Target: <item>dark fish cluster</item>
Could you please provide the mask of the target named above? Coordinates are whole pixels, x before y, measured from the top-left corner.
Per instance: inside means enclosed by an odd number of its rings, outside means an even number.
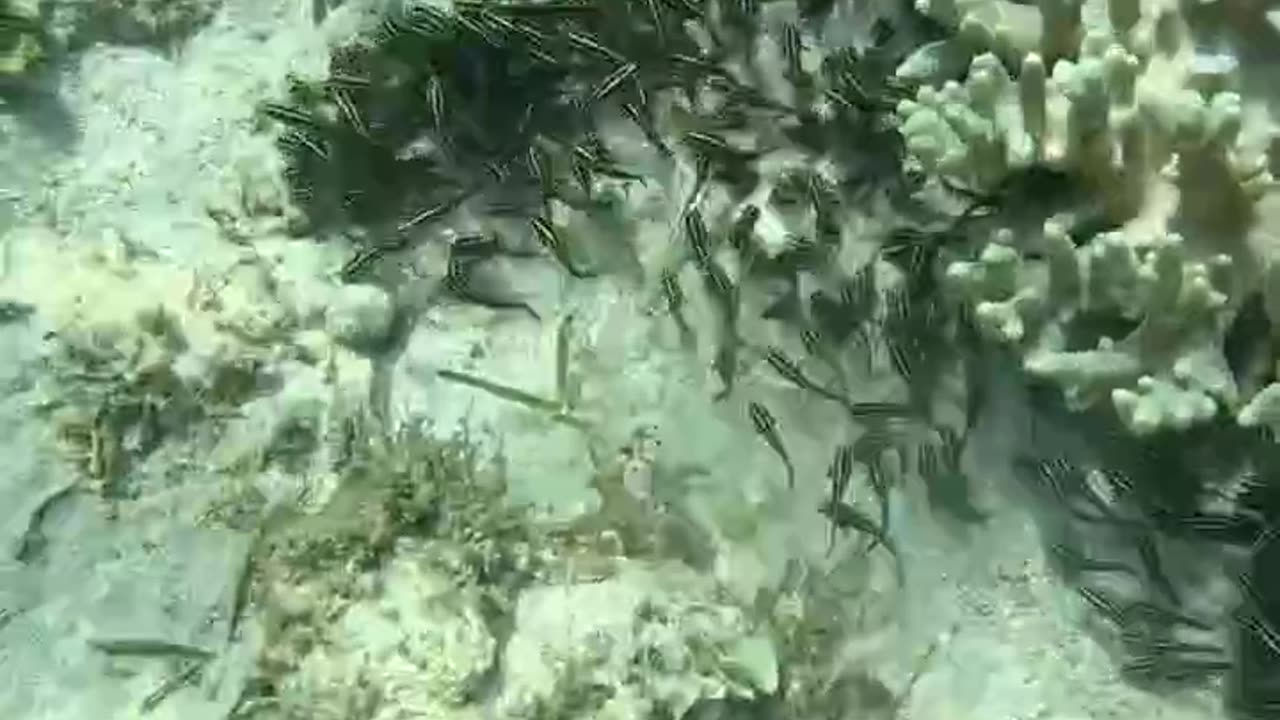
[[[806,352],[830,372],[853,347],[869,358],[881,344],[913,391],[911,404],[858,401],[843,378],[832,385],[804,367],[810,361],[767,350],[767,363],[797,389],[836,404],[857,424],[879,430],[928,418],[927,402],[933,350],[947,341],[946,321],[912,281],[934,271],[932,257],[918,262],[906,297],[886,297],[877,282],[877,262],[896,259],[891,245],[860,271],[809,297],[798,296],[803,273],[829,273],[851,206],[875,191],[900,192],[912,183],[900,179],[903,148],[891,118],[897,102],[913,92],[891,78],[901,52],[890,49],[894,29],[878,20],[871,48],[824,49],[817,67],[807,60],[837,2],[795,1],[795,22],[767,23],[765,4],[751,0],[568,0],[561,2],[458,3],[450,13],[419,5],[387,17],[377,35],[335,51],[328,82],[294,84],[287,102],[264,106],[263,114],[280,123],[299,202],[316,229],[362,228],[361,245],[342,273],[352,279],[413,242],[419,228],[449,221],[459,208],[479,198],[508,217],[522,217],[545,254],[575,278],[598,274],[550,214],[552,201],[578,212],[592,212],[599,181],[642,182],[646,171],[621,164],[605,139],[602,122],[627,122],[665,160],[684,159],[695,171],[694,183],[682,205],[675,234],[687,249],[680,263],[662,272],[660,291],[686,345],[693,344],[679,273],[689,263],[718,312],[713,367],[721,382],[720,400],[731,396],[743,358],[740,330],[744,286],[759,283],[787,289],[764,317],[800,324]],[[713,182],[741,201],[761,183],[760,162],[775,149],[751,140],[780,133],[786,142],[831,162],[832,174],[797,168],[777,178],[766,201],[777,210],[811,216],[812,223],[778,256],[765,257],[754,234],[764,208],[743,202],[726,218],[708,216],[702,199]],[[507,247],[502,239],[478,234],[452,242],[445,287],[466,300],[485,301],[470,292],[470,268]],[[834,526],[887,535],[888,479],[872,456],[854,458],[875,466],[873,485],[883,510],[880,522],[861,522],[839,492],[823,510]],[[761,92],[758,45],[767,40],[779,48],[791,93],[782,99]],[[764,405],[752,401],[748,411],[755,430],[783,461],[790,485],[797,479],[777,421]],[[657,100],[675,95],[676,109],[665,112]],[[725,263],[724,252],[736,254],[736,274]]]
[[[1037,396],[1043,416],[1070,423],[1093,458],[1086,462],[1064,455],[1024,456],[1017,460],[1018,473],[1028,487],[1051,564],[1104,628],[1124,678],[1142,687],[1158,689],[1200,685],[1210,678],[1220,678],[1233,718],[1274,718],[1280,703],[1280,587],[1271,577],[1278,557],[1274,540],[1280,517],[1280,494],[1273,479],[1280,473],[1280,451],[1268,434],[1240,428],[1227,419],[1190,431],[1134,439],[1116,419],[1094,415],[1086,421],[1052,401],[1051,393]],[[1219,596],[1221,577],[1235,581],[1235,598],[1205,601]]]
[[[732,396],[742,364],[758,358],[797,392],[843,409],[851,435],[835,449],[828,474],[829,492],[819,511],[837,533],[855,532],[899,558],[889,523],[893,481],[905,470],[921,478],[932,507],[964,523],[982,523],[987,513],[975,505],[960,458],[991,394],[986,379],[998,350],[983,344],[966,309],[945,298],[938,279],[946,262],[972,254],[994,216],[1074,192],[1072,180],[1049,170],[1017,174],[991,194],[945,187],[964,210],[935,211],[921,201],[924,176],[905,170],[893,109],[915,90],[894,80],[893,70],[912,44],[943,34],[918,17],[895,23],[876,21],[869,48],[828,48],[823,24],[845,0],[573,0],[484,2],[461,0],[449,13],[418,4],[388,15],[378,32],[334,51],[328,81],[293,83],[285,102],[263,106],[262,115],[279,126],[292,188],[315,233],[358,237],[343,274],[348,280],[373,271],[469,206],[516,221],[543,256],[577,279],[604,273],[586,239],[570,235],[559,212],[601,213],[606,185],[644,183],[653,167],[630,167],[611,144],[604,124],[624,123],[647,142],[657,163],[684,162],[696,175],[670,234],[682,250],[656,281],[685,348],[694,346],[694,330],[685,317],[689,293],[704,293],[717,311],[714,366],[723,399]],[[1115,629],[1126,677],[1147,684],[1179,683],[1225,674],[1231,703],[1246,718],[1280,717],[1280,586],[1269,579],[1280,512],[1280,462],[1271,439],[1222,423],[1191,433],[1135,440],[1113,418],[1093,414],[1082,430],[1098,461],[1079,464],[1069,456],[1024,457],[1019,466],[1039,504],[1054,508],[1063,531],[1045,544],[1057,567],[1097,616]],[[1195,585],[1169,561],[1169,547],[1178,543],[1237,550],[1251,558],[1239,572],[1240,606],[1228,619],[1207,617],[1188,598]],[[898,212],[903,221],[883,237],[873,258],[849,277],[832,276],[851,208],[874,198]],[[1228,333],[1227,356],[1242,387],[1257,387],[1275,379],[1265,315],[1255,297]],[[488,231],[454,238],[444,273],[448,289],[466,300],[494,303],[473,291],[471,269],[514,244]],[[864,402],[848,377],[853,360],[882,359],[908,390],[903,402]],[[797,333],[805,352],[748,347],[740,332],[756,292],[766,295],[762,316]],[[749,400],[746,413],[757,435],[778,457],[789,485],[801,482],[780,421],[764,403]],[[756,226],[767,210],[809,219],[779,254],[763,253]],[[768,196],[748,202],[763,180],[761,163],[782,146],[825,160],[774,178]],[[953,428],[934,412],[939,389],[958,369],[967,386],[964,426]],[[1098,336],[1125,333],[1083,312],[1065,338],[1069,347],[1093,347]],[[761,45],[777,47],[788,92],[782,97],[762,91]],[[1075,215],[1068,232],[1077,245],[1110,226],[1107,212]],[[1253,477],[1225,506],[1212,498],[1224,477]],[[865,469],[872,502],[852,496],[851,479],[858,464]],[[1061,402],[1029,387],[1036,414],[1053,415]],[[727,214],[704,201],[713,183],[731,199]],[[795,4],[791,22],[769,21],[783,2]],[[1225,622],[1235,635],[1228,644],[1217,631]],[[1079,540],[1089,536],[1108,538],[1105,548]],[[805,276],[823,278],[814,292]]]
[[[758,181],[755,165],[765,151],[743,145],[733,137],[763,121],[796,131],[820,129],[822,150],[850,155],[851,140],[869,137],[868,147],[900,149],[900,144],[873,141],[894,134],[886,119],[896,91],[884,79],[893,65],[883,62],[867,73],[854,49],[833,54],[819,72],[798,60],[804,44],[799,26],[766,27],[761,3],[732,0],[583,0],[579,2],[459,2],[451,13],[424,5],[408,5],[387,15],[379,32],[334,51],[329,79],[321,83],[294,82],[286,101],[264,105],[262,114],[283,126],[281,141],[289,157],[291,186],[315,231],[361,227],[363,251],[345,268],[348,278],[370,267],[376,259],[407,246],[416,228],[447,220],[463,202],[482,196],[488,206],[543,219],[536,236],[575,275],[586,271],[572,262],[544,209],[553,197],[578,210],[590,210],[597,180],[643,181],[643,169],[622,167],[599,132],[602,120],[622,120],[633,125],[661,156],[682,152],[694,157],[706,182],[715,179],[746,192]],[[789,60],[787,77],[799,90],[793,103],[767,97],[753,86],[754,43],[767,33],[775,36]],[[657,97],[670,92],[682,93],[698,111],[677,131],[660,125]],[[863,169],[821,194],[823,208],[834,207],[836,193],[874,180]],[[802,20],[820,24],[835,3],[796,3]],[[839,107],[827,116],[814,118],[811,107],[819,96]],[[826,211],[816,238],[831,235],[839,217]]]

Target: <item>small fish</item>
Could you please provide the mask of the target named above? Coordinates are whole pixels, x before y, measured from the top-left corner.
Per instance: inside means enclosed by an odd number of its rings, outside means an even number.
[[[400,20],[413,32],[431,37],[439,36],[451,31],[453,27],[452,20],[449,15],[437,8],[421,4],[414,4],[406,7]]]
[[[459,27],[477,38],[485,45],[492,48],[498,48],[504,45],[500,32],[501,28],[488,21],[482,13],[476,12],[461,11],[453,14],[453,18]]]
[[[369,77],[364,75],[350,74],[336,70],[322,83],[326,88],[332,91],[366,89],[372,87],[372,82]]]
[[[571,409],[575,399],[569,371],[570,357],[570,346],[573,332],[574,314],[568,313],[557,328],[556,337],[556,395],[565,411]]]
[[[428,207],[397,226],[397,231],[401,233],[415,226],[438,219],[457,209],[465,200],[474,194],[474,190],[465,190],[434,206]]]
[[[1235,620],[1257,640],[1267,646],[1273,656],[1280,656],[1280,632],[1268,618],[1267,606],[1255,584],[1248,574],[1241,574],[1238,579],[1242,606],[1233,614]]]
[[[832,394],[837,395],[842,399],[837,401],[844,404],[844,399],[848,397],[848,391],[849,385],[846,368],[841,356],[841,349],[838,342],[828,339],[828,333],[812,328],[804,328],[801,332],[801,341],[808,355],[817,359],[834,375],[835,388],[827,387]],[[836,397],[827,397],[836,402]],[[816,306],[811,306],[811,310],[816,310]],[[867,352],[859,355],[871,355]]]
[[[588,18],[598,15],[601,9],[594,3],[571,0],[540,2],[525,2],[493,3],[488,0],[457,0],[453,4],[456,12],[476,11],[486,9],[503,16],[536,19],[555,19]]]
[[[712,399],[718,402],[725,400],[732,394],[736,381],[738,370],[738,353],[740,346],[740,340],[736,332],[736,327],[726,322],[713,362],[713,366],[722,384],[722,388]]]
[[[683,216],[683,223],[684,235],[693,253],[695,260],[700,268],[710,261],[710,254],[711,250],[709,232],[700,212],[696,207],[692,207]]]
[[[627,59],[615,51],[605,46],[590,36],[577,31],[566,31],[565,36],[571,47],[617,63],[626,63]]]
[[[204,661],[189,661],[184,663],[174,672],[167,676],[150,692],[143,699],[139,705],[139,713],[147,715],[180,688],[193,684],[203,670],[205,665]]]
[[[31,564],[42,552],[48,543],[42,528],[45,520],[54,506],[71,497],[77,489],[76,483],[69,483],[44,497],[29,514],[26,526],[18,541],[14,550],[14,559],[23,564]]]
[[[312,114],[295,105],[276,102],[268,102],[261,105],[261,111],[263,115],[289,126],[313,130],[319,129],[320,125],[316,117]]]
[[[439,76],[433,75],[428,79],[425,92],[427,103],[427,107],[432,129],[438,136],[444,136],[448,117],[447,104],[444,87]]]
[[[722,136],[707,132],[699,131],[687,131],[681,137],[696,153],[713,157],[723,158],[738,158],[748,154],[732,145]]]
[[[477,233],[458,237],[451,242],[449,248],[449,256],[451,260],[462,259],[466,260],[490,257],[499,251],[501,246],[496,236]]]
[[[589,155],[579,147],[575,147],[570,156],[570,168],[575,180],[588,199],[592,198],[594,187],[593,161]]]
[[[837,448],[826,475],[830,481],[831,492],[829,501],[830,507],[834,507],[844,499],[851,478],[854,462],[852,445],[841,444]],[[828,556],[834,548],[838,528],[834,520],[830,525],[828,548]]]
[[[855,462],[853,446],[847,443],[843,443],[836,448],[831,465],[828,470],[828,476],[833,484],[833,500],[842,500],[849,484]]]
[[[786,238],[787,246],[777,258],[778,262],[785,264],[797,271],[812,270],[828,265],[830,256],[829,248],[824,247],[815,240],[807,236],[790,235]]]
[[[476,283],[470,270],[473,264],[473,259],[455,259],[450,261],[443,282],[443,288],[454,296],[465,302],[495,309],[516,310],[528,313],[534,320],[541,321],[541,316],[535,308],[523,299],[508,297],[509,293],[497,292]]]
[[[870,262],[860,268],[853,276],[850,281],[844,284],[840,291],[841,303],[846,311],[852,315],[853,322],[860,323],[869,320],[874,310],[878,295],[876,268],[874,262]]]
[[[1154,532],[1145,532],[1135,539],[1139,557],[1148,579],[1163,596],[1175,607],[1181,606],[1182,602],[1181,597],[1166,571],[1156,543],[1156,538]]]
[[[871,34],[872,47],[879,47],[883,46],[896,35],[897,31],[892,22],[883,17],[879,17],[872,25]],[[809,0],[816,5],[825,5],[830,9],[834,4],[834,0]]]
[[[574,147],[574,152],[579,153],[590,165],[609,164],[613,162],[609,149],[601,136],[594,131],[588,130]]]
[[[871,538],[872,542],[867,548],[867,552],[878,546],[884,546],[894,559],[895,571],[900,585],[903,581],[905,574],[901,559],[895,543],[886,530],[851,504],[843,501],[835,502],[823,502],[818,511],[828,519],[840,531],[854,530]]]
[[[756,53],[756,39],[760,32],[759,7],[756,0],[719,0],[719,15],[724,29],[732,30],[735,38],[744,43],[739,49],[749,61],[754,60]],[[709,24],[708,29],[718,47],[725,51],[732,51],[733,43],[719,31],[723,28]]]
[[[780,349],[772,347],[766,350],[765,359],[774,371],[780,376],[800,389],[813,392],[827,399],[844,405],[848,402],[845,397],[821,385],[804,374],[798,363],[787,356]]]
[[[644,185],[648,185],[646,176],[625,170],[619,164],[608,162],[598,166],[596,170],[599,174],[611,179],[616,180],[632,182],[638,182]]]
[[[948,512],[964,523],[977,524],[985,521],[988,517],[972,504],[969,478],[961,469],[958,460],[946,446],[947,441],[944,434],[944,447],[940,449],[932,444],[923,444],[917,450],[917,471],[925,485],[928,500],[931,506]]]
[[[1139,652],[1121,665],[1120,672],[1126,679],[1143,683],[1149,683],[1162,681],[1175,682],[1210,676],[1221,676],[1235,668],[1236,664],[1221,646],[1199,643],[1152,642],[1148,645],[1144,643]]]
[[[1138,579],[1138,573],[1128,564],[1122,561],[1091,558],[1080,551],[1072,548],[1063,543],[1055,543],[1049,549],[1050,556],[1068,582],[1075,582],[1085,573],[1115,573],[1126,574]]]
[[[736,328],[739,308],[739,289],[732,281],[723,267],[713,259],[708,258],[699,269],[709,293],[720,302],[721,309],[725,323]]]
[[[509,19],[493,12],[491,8],[482,6],[474,9],[469,9],[458,13],[473,16],[476,22],[480,23],[488,32],[498,34],[505,40],[512,36],[521,34],[516,23]]]
[[[139,637],[122,637],[118,638],[93,638],[88,641],[93,648],[109,655],[176,656],[197,659],[210,659],[216,654],[213,650],[200,646],[157,638]]]
[[[667,27],[667,22],[665,13],[659,4],[659,0],[643,0],[649,19],[654,31],[658,47],[661,49],[666,47],[667,43],[666,31]]]
[[[793,23],[783,23],[780,42],[784,65],[785,77],[793,83],[801,84],[807,81],[808,77],[803,68],[803,55],[805,48],[800,29]]]
[[[524,164],[530,175],[535,181],[544,199],[554,195],[554,179],[551,169],[551,160],[546,150],[536,144],[531,144],[525,154]]]
[[[620,105],[621,110],[641,131],[647,141],[664,157],[671,157],[673,153],[658,132],[651,119],[635,104],[627,102]]]
[[[492,180],[494,184],[500,185],[506,183],[511,175],[511,169],[512,159],[507,158],[484,162],[481,166],[486,175]]]
[[[788,488],[794,489],[795,483],[795,470],[781,437],[776,419],[765,406],[752,400],[748,407],[749,417],[756,433],[761,436],[770,447],[780,458],[786,468]]]
[[[317,158],[327,161],[330,157],[328,145],[314,133],[296,128],[292,128],[281,134],[280,140],[283,145],[290,149],[304,148],[309,151]]]
[[[815,357],[819,357],[822,351],[824,344],[823,336],[816,330],[812,328],[806,328],[801,331],[801,342],[808,354]]]
[[[690,347],[694,341],[693,332],[684,316],[683,311],[686,299],[677,276],[671,270],[662,270],[660,280],[661,289],[667,305],[669,313],[676,324],[683,346]]]
[[[895,372],[907,383],[911,382],[916,366],[916,361],[906,344],[893,337],[884,337],[884,344],[889,356],[890,363]]]
[[[663,294],[667,302],[669,310],[674,314],[680,313],[683,309],[685,302],[685,297],[675,273],[670,270],[663,270],[660,277],[660,282]]]
[[[570,251],[567,245],[552,225],[545,217],[536,216],[529,221],[536,237],[543,246],[569,274],[576,278],[583,279],[595,276],[594,274],[578,268],[572,259]]]
[[[1063,507],[1069,507],[1071,503],[1070,499],[1073,492],[1084,485],[1084,472],[1064,457],[1050,458],[1037,458],[1026,455],[1020,455],[1014,458],[1014,466],[1033,475],[1037,482],[1039,490],[1048,490],[1051,496]]]
[[[879,419],[909,419],[915,416],[913,408],[903,403],[883,402],[847,402],[846,407],[853,418],[858,420]]]
[[[842,225],[838,205],[839,201],[834,192],[828,188],[812,187],[823,183],[815,173],[811,182],[811,193],[814,212],[814,233],[818,242],[823,245],[837,248],[841,245],[842,236],[841,231]]]
[[[846,94],[835,88],[826,88],[822,94],[825,101],[834,109],[839,110],[839,116],[857,118],[862,111]]]
[[[722,304],[726,317],[736,317],[737,294],[736,289],[725,270],[713,259],[710,234],[699,210],[695,207],[691,207],[684,213],[682,223],[685,237],[691,249],[695,264],[708,285],[709,290]]]
[[[543,64],[558,68],[563,64],[563,60],[555,55],[547,46],[549,41],[547,36],[535,28],[524,22],[511,21],[511,29],[514,34],[520,37],[524,47],[531,57]]]
[[[1125,610],[1110,596],[1095,588],[1088,586],[1079,586],[1075,588],[1079,595],[1091,608],[1105,619],[1118,626],[1123,626],[1126,616]]]
[[[868,470],[867,481],[877,499],[880,509],[880,527],[887,534],[890,525],[891,505],[891,492],[890,481],[885,472],[881,460],[878,458],[865,464]]]
[[[465,372],[446,369],[437,370],[437,375],[444,379],[484,391],[500,399],[522,405],[530,409],[548,413],[552,420],[579,429],[586,429],[591,426],[584,420],[566,412],[562,402],[546,398],[497,382]]]
[[[341,278],[347,281],[352,280],[364,270],[370,267],[379,259],[387,254],[404,248],[406,244],[406,238],[400,236],[389,241],[363,248],[344,264],[339,272]]]
[[[598,102],[606,98],[617,90],[624,83],[635,76],[638,70],[638,65],[632,61],[619,66],[602,80],[596,88],[591,92],[591,98],[594,102]]]

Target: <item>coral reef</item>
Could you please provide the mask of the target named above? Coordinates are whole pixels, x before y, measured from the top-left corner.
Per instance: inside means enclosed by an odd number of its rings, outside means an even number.
[[[1051,509],[1036,518],[1129,682],[1184,686],[1234,671],[1221,629],[1248,622],[1185,599],[1224,566],[1207,551],[1187,570],[1181,545],[1255,538],[1268,497],[1243,481],[1218,514],[1200,471],[1236,478],[1238,447],[1257,450],[1251,431],[1220,424],[1225,406],[1246,426],[1272,421],[1271,357],[1242,371],[1239,357],[1270,353],[1248,337],[1273,311],[1267,220],[1271,121],[1228,64],[1203,53],[1180,9],[1154,3],[921,2],[931,36],[955,32],[916,51],[910,20],[834,2],[348,2],[227,5],[137,2],[54,6],[55,30],[69,49],[94,38],[79,24],[95,17],[116,44],[178,45],[194,26],[210,24],[178,53],[104,46],[81,53],[69,99],[84,129],[77,155],[56,165],[20,228],[5,236],[4,319],[42,339],[37,407],[76,465],[59,498],[89,489],[125,522],[164,513],[250,545],[213,647],[185,648],[195,672],[141,706],[175,708],[212,689],[239,697],[222,711],[234,718],[644,718],[956,716],[1001,694],[994,684],[973,696],[928,681],[960,615],[1020,640],[1067,632],[1047,612],[1050,578],[1027,559],[1028,530],[993,489],[1009,455]],[[1144,442],[1141,462],[1106,422],[1089,428],[1087,463],[1042,428],[1101,405]],[[1036,410],[1017,432],[985,427],[1008,410],[998,376]],[[229,689],[210,658],[233,648],[251,658],[251,680]],[[1027,671],[1020,694],[992,716],[1045,715]],[[971,439],[1013,437],[999,462],[978,467]],[[1035,393],[1046,379],[1060,388],[1066,409]],[[1005,371],[1007,349],[1035,381]],[[42,538],[42,505],[22,537]],[[1247,700],[1265,703],[1269,689],[1252,685]],[[1125,579],[1095,581],[1099,564]]]
[[[1240,71],[1230,56],[1210,54],[1174,4],[1115,0],[1011,8],[1007,3],[925,4],[926,11],[941,21],[958,25],[972,50],[965,79],[921,88],[916,98],[899,104],[903,133],[913,161],[951,187],[987,202],[1034,175],[1052,175],[1085,191],[1082,199],[1027,197],[1053,215],[1042,224],[980,231],[995,234],[973,260],[959,260],[947,271],[951,286],[972,305],[986,335],[1018,348],[1028,373],[1059,385],[1074,408],[1110,404],[1128,429],[1142,435],[1206,423],[1224,409],[1251,425],[1259,414],[1244,407],[1259,387],[1259,376],[1236,377],[1223,350],[1224,339],[1245,300],[1270,283],[1260,270],[1273,262],[1272,226],[1277,222],[1272,174],[1276,128],[1264,98],[1245,92]]]
[[[28,0],[7,0],[0,4],[0,86],[20,78],[31,71],[45,56],[46,50],[37,7],[35,3]]]

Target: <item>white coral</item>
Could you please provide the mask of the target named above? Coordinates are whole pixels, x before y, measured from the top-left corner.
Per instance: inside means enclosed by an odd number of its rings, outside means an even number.
[[[1264,102],[1237,93],[1236,63],[1214,61],[1195,51],[1179,8],[1163,0],[1086,0],[1082,5],[1041,3],[1037,41],[987,43],[988,52],[973,57],[965,81],[924,88],[898,108],[909,156],[927,171],[984,193],[1002,189],[1021,172],[1042,167],[1066,175],[1094,194],[1098,208],[1118,230],[1085,239],[1068,237],[1070,217],[1048,221],[1041,237],[1018,237],[1006,229],[975,260],[952,263],[947,277],[974,308],[977,322],[988,334],[1022,347],[1027,371],[1056,380],[1076,407],[1109,400],[1132,431],[1145,433],[1161,427],[1184,428],[1238,403],[1236,386],[1218,347],[1239,298],[1259,284],[1252,265],[1268,265],[1278,243],[1263,231],[1273,181],[1267,155],[1276,130]],[[925,8],[944,23],[983,23],[990,38],[1008,37],[1008,8],[994,0],[932,1]],[[1066,349],[1066,324],[1086,313],[1119,316],[1139,325],[1126,337],[1104,338],[1096,350]],[[1039,248],[1040,259],[1026,260],[1023,250]]]

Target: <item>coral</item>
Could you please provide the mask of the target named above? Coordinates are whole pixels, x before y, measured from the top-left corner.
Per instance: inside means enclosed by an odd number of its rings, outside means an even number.
[[[728,698],[752,698],[772,695],[779,685],[778,664],[770,639],[752,632],[742,610],[715,602],[711,585],[691,572],[668,567],[657,571],[634,568],[604,582],[532,589],[521,595],[516,616],[516,628],[505,650],[503,692],[496,705],[500,716],[514,718],[589,718],[684,717],[698,702]]]
[[[1014,13],[1003,3],[925,4],[937,18],[987,38],[989,50],[973,57],[965,81],[922,87],[898,112],[911,160],[949,186],[993,202],[1036,177],[1058,176],[1085,190],[1083,203],[1050,194],[1030,198],[1053,214],[1038,231],[1004,228],[977,252],[976,258],[954,261],[945,274],[953,291],[973,307],[975,323],[989,336],[1016,346],[1024,359],[1024,369],[1061,387],[1074,408],[1110,403],[1121,421],[1138,435],[1163,429],[1186,429],[1215,417],[1223,407],[1234,413],[1243,399],[1220,346],[1242,300],[1260,288],[1257,268],[1269,265],[1277,246],[1266,241],[1265,224],[1273,220],[1267,197],[1274,183],[1269,167],[1275,125],[1263,99],[1241,96],[1236,67],[1212,62],[1199,51],[1178,8],[1162,2],[1088,0],[1082,4],[1045,5],[1039,11],[1018,6]],[[1026,9],[1040,20],[1011,19]],[[1013,30],[1040,26],[1039,36]]]
[[[277,689],[277,697],[266,701],[250,692],[241,700],[244,709],[279,702],[286,716],[393,718],[408,710],[427,718],[471,718],[499,649],[493,629],[514,611],[512,598],[540,573],[535,536],[522,509],[504,502],[506,489],[500,469],[483,470],[467,440],[435,441],[413,425],[388,434],[367,415],[352,413],[342,436],[347,455],[337,459],[337,482],[305,502],[287,501],[268,516],[254,560],[253,593],[265,633],[258,669],[267,684]]]

